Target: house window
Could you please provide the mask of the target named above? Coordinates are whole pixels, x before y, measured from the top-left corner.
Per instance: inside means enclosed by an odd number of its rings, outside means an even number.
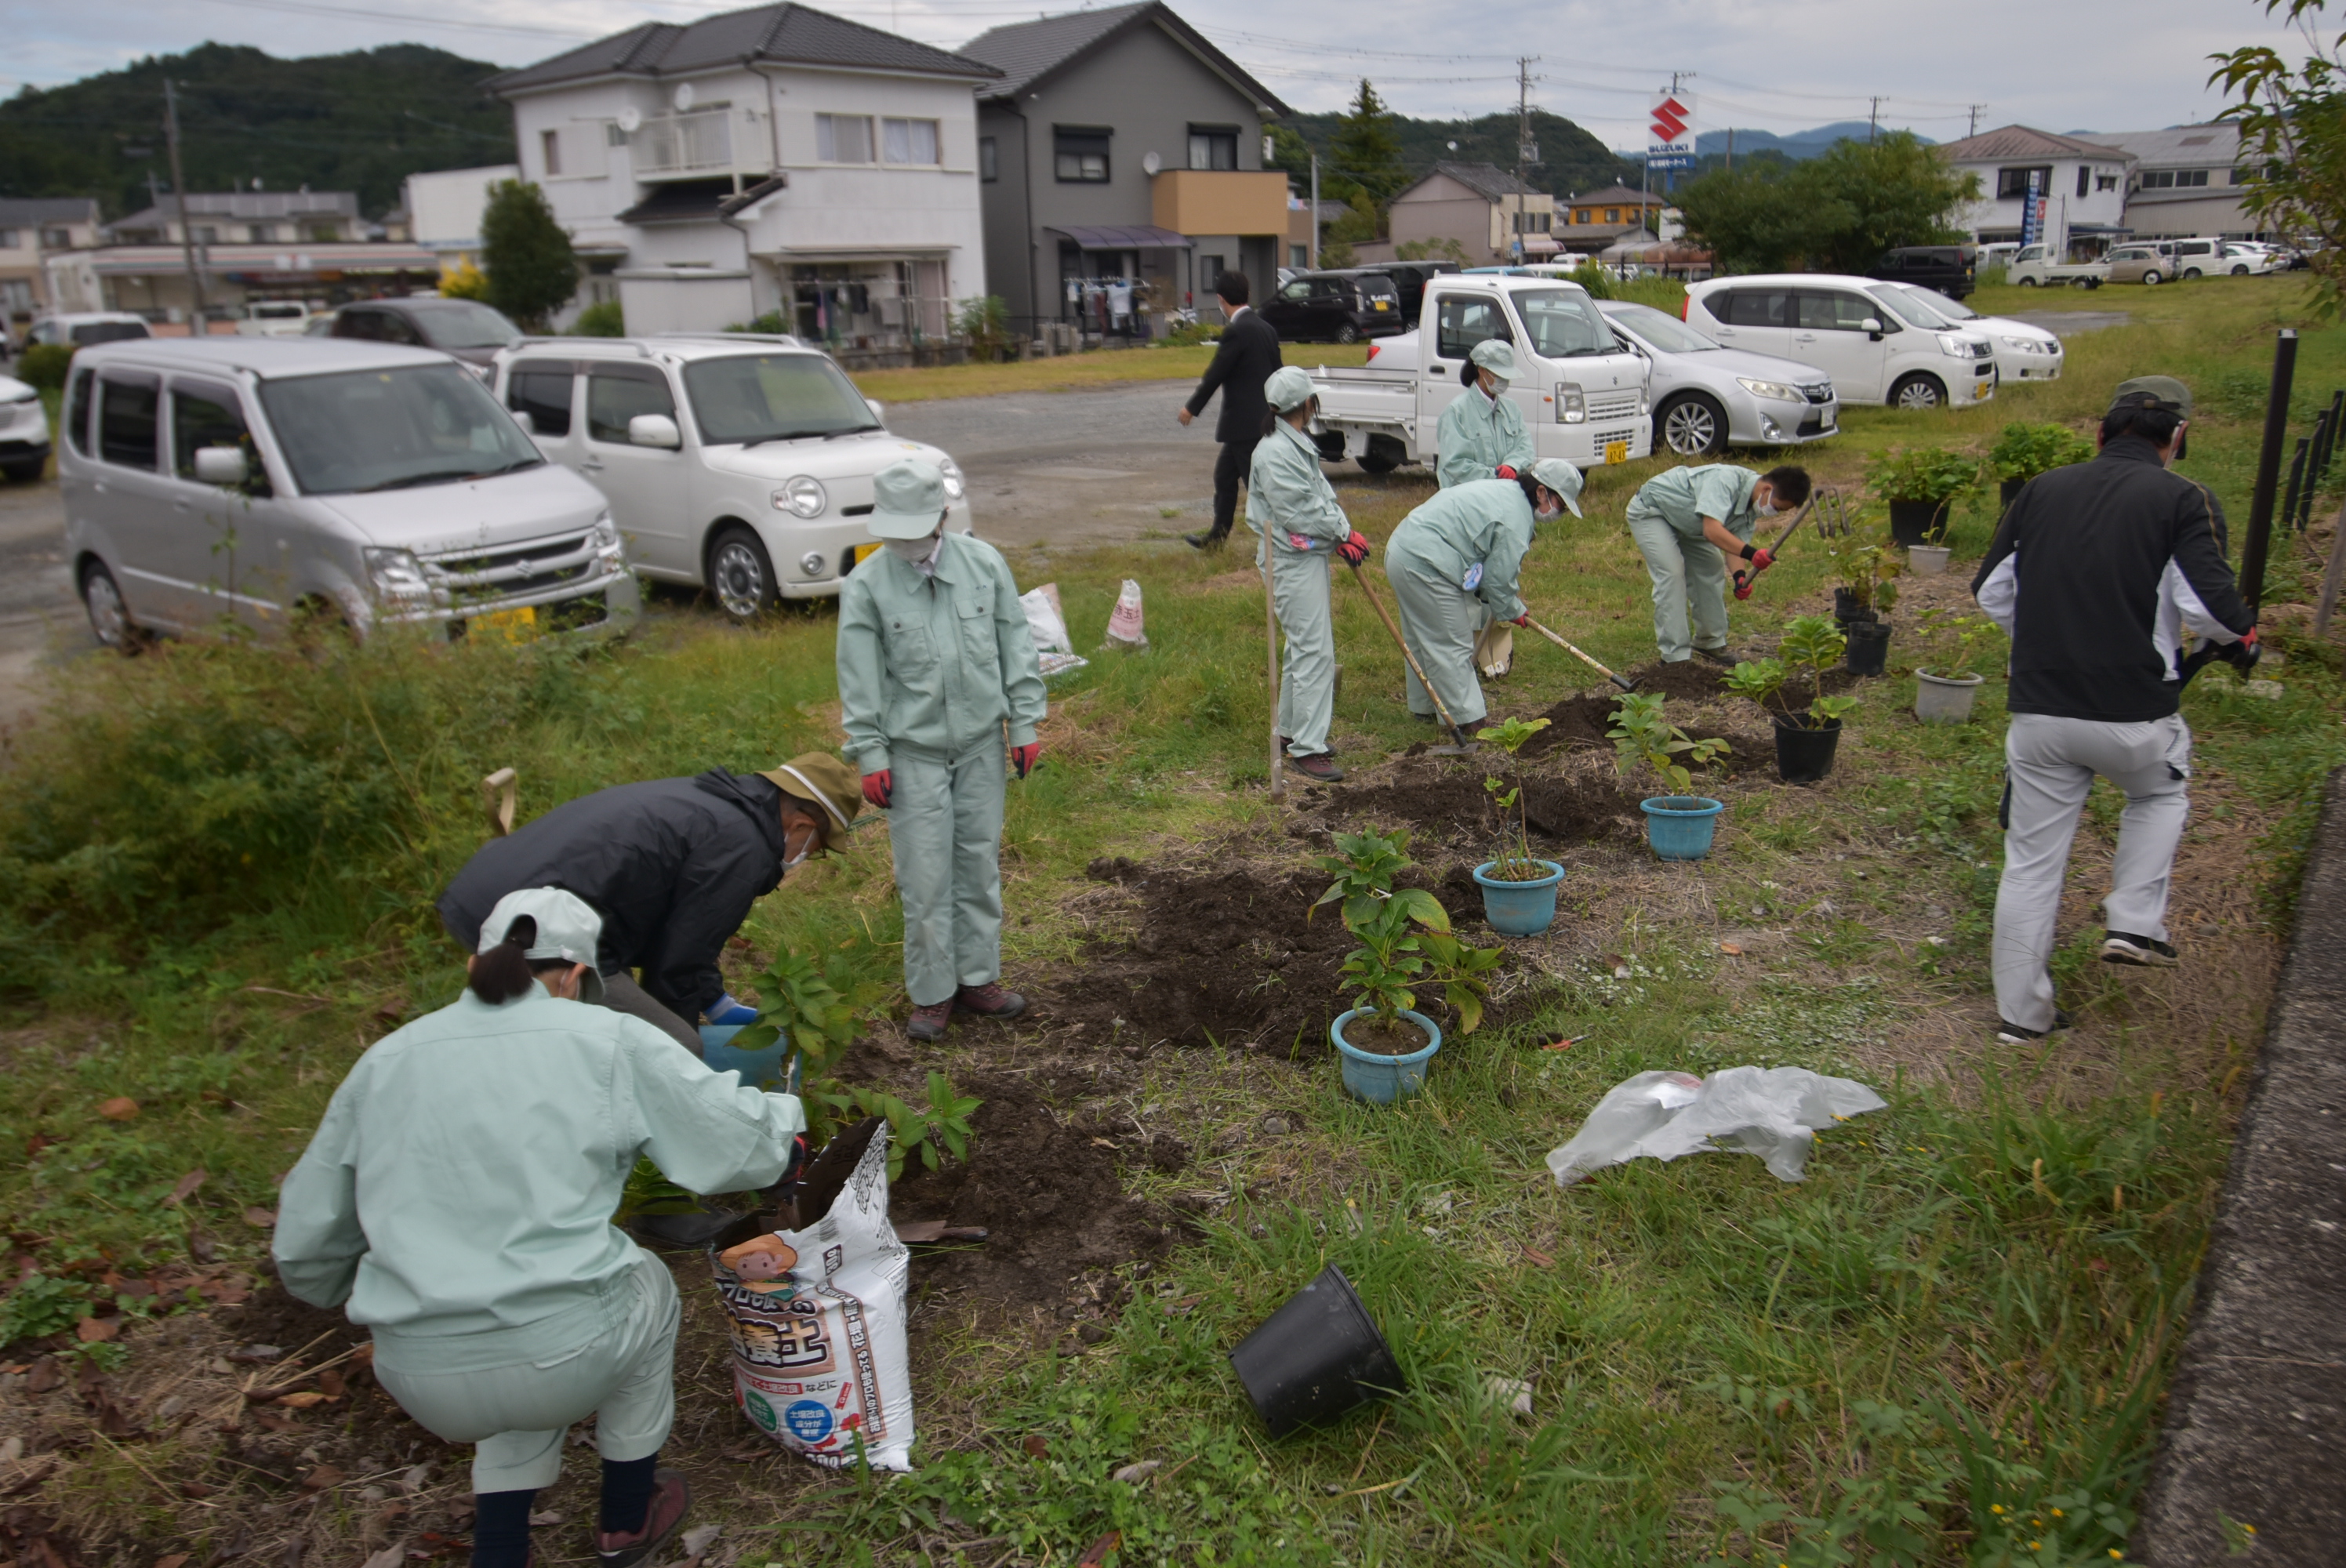
[[[1188,168],[1194,170],[1233,170],[1237,168],[1236,158],[1238,135],[1236,127],[1192,126],[1188,128]]]
[[[2208,184],[2207,169],[2147,171],[2142,175],[2141,188],[2204,188]]]
[[[2080,165],[2076,171],[2076,195],[2082,199],[2089,194],[2091,174],[2087,166]]]
[[[550,178],[559,176],[562,172],[559,134],[558,130],[550,129],[540,132],[542,158],[546,175]]]
[[[1112,132],[1103,129],[1055,127],[1055,173],[1058,182],[1105,183],[1109,179],[1109,144]]]
[[[1518,234],[1537,233],[1547,233],[1551,231],[1551,214],[1545,212],[1521,211],[1512,214],[1514,231]]]
[[[998,156],[996,137],[980,137],[978,145],[980,176],[982,182],[995,182],[998,178]]]
[[[313,241],[331,242],[340,239],[339,227],[333,224],[312,224],[308,230],[308,238]]]
[[[1996,195],[1998,199],[2023,198],[2027,197],[2030,177],[2037,178],[2037,189],[2040,194],[2049,192],[2052,185],[2052,168],[2048,166],[2002,168],[1997,172]]]
[[[1586,225],[1594,223],[1593,209],[1577,209],[1575,220],[1579,224]]]
[[[20,248],[21,237],[17,230],[0,228],[0,249],[15,249]]]
[[[2256,182],[2257,178],[2255,169],[2245,167],[2235,167],[2230,172],[2230,184],[2237,187]]]
[[[69,229],[63,228],[52,228],[42,230],[41,242],[44,249],[68,249],[73,248],[73,241]]]
[[[2117,188],[2118,179],[2116,175],[2097,174],[2095,178],[2095,190],[2099,191],[2112,191]]]
[[[1617,208],[1606,208],[1605,211],[1605,221],[1608,224],[1620,222],[1620,209]]]
[[[194,231],[195,243],[205,245],[211,245],[219,243],[219,235],[217,228],[209,226],[198,226]]]
[[[907,119],[889,118],[882,121],[882,138],[885,159],[889,164],[932,166],[938,165],[938,122],[932,119]]]
[[[247,239],[249,243],[260,244],[273,243],[278,239],[275,225],[266,224],[248,225]]]
[[[868,117],[817,114],[816,118],[818,160],[826,163],[867,164],[874,162],[872,121]]]

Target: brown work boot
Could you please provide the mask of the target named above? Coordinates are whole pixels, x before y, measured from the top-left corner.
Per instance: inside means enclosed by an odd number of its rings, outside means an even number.
[[[907,1031],[911,1038],[916,1041],[932,1042],[944,1038],[954,1009],[954,1000],[949,999],[942,1003],[914,1007],[908,1021]]]
[[[1346,778],[1345,771],[1326,754],[1289,755],[1287,765],[1299,774],[1312,780],[1324,783],[1341,781]]]
[[[644,1524],[638,1531],[625,1532],[596,1531],[595,1543],[599,1568],[630,1568],[649,1559],[677,1530],[689,1507],[690,1492],[686,1476],[673,1470],[660,1469],[655,1472],[654,1487]]]
[[[1005,1020],[1019,1016],[1026,1009],[1026,1000],[1021,993],[1006,990],[997,982],[980,986],[961,986],[954,1000],[954,1005],[964,1011],[984,1017]]]

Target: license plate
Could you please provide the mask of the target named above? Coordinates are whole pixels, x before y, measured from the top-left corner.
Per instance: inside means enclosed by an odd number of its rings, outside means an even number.
[[[1978,384],[1975,389],[1976,401],[1982,402],[1993,400],[1995,389],[1992,382]]]
[[[848,555],[850,570],[860,564],[867,557],[883,547],[882,544],[876,542],[854,545],[850,548]]]
[[[510,642],[520,642],[537,635],[537,613],[535,606],[486,613],[469,617],[467,632],[498,633]]]
[[[1387,311],[1391,308],[1388,303],[1382,301],[1374,303],[1373,309],[1380,311]]]
[[[1607,465],[1626,463],[1629,458],[1628,448],[1629,444],[1626,440],[1606,442],[1604,448],[1604,461]]]

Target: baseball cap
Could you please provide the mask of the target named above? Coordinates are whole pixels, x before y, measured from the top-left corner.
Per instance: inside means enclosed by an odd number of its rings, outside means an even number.
[[[821,807],[826,818],[825,835],[850,828],[862,803],[859,775],[837,756],[819,752],[800,755],[761,774],[789,796]]]
[[[867,524],[870,535],[878,539],[918,540],[936,531],[949,506],[943,473],[935,464],[921,458],[905,458],[881,469],[872,479],[874,505]]]
[[[1577,501],[1585,483],[1583,475],[1575,464],[1562,458],[1545,458],[1534,463],[1529,472],[1535,482],[1556,493],[1567,509],[1576,517],[1585,516]]]
[[[2175,378],[2159,374],[2128,379],[2119,383],[2114,393],[2108,412],[2115,412],[2123,408],[2145,408],[2177,413],[2188,419],[2192,412],[2192,396],[2188,385]]]
[[[1284,366],[1269,376],[1264,384],[1264,395],[1273,409],[1282,412],[1290,412],[1307,402],[1313,393],[1310,374],[1300,366]]]
[[[1515,371],[1515,356],[1511,347],[1504,339],[1489,338],[1476,343],[1469,354],[1474,366],[1488,370],[1503,380],[1512,380]]]
[[[536,942],[524,950],[524,956],[534,962],[561,961],[586,965],[587,972],[581,978],[579,1000],[598,1004],[604,999],[599,970],[600,916],[589,904],[571,892],[559,888],[543,887],[513,891],[499,900],[483,924],[477,951],[484,954],[503,942],[517,917],[528,916],[536,922]]]

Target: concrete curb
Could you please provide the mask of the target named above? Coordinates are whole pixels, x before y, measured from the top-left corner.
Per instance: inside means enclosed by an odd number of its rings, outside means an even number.
[[[2346,1561],[2346,769],[2331,774],[2306,867],[2296,926],[2240,1125],[2133,1552],[2149,1568],[2209,1568],[2230,1559],[2225,1519],[2255,1528],[2245,1558],[2249,1563],[2329,1568]]]

